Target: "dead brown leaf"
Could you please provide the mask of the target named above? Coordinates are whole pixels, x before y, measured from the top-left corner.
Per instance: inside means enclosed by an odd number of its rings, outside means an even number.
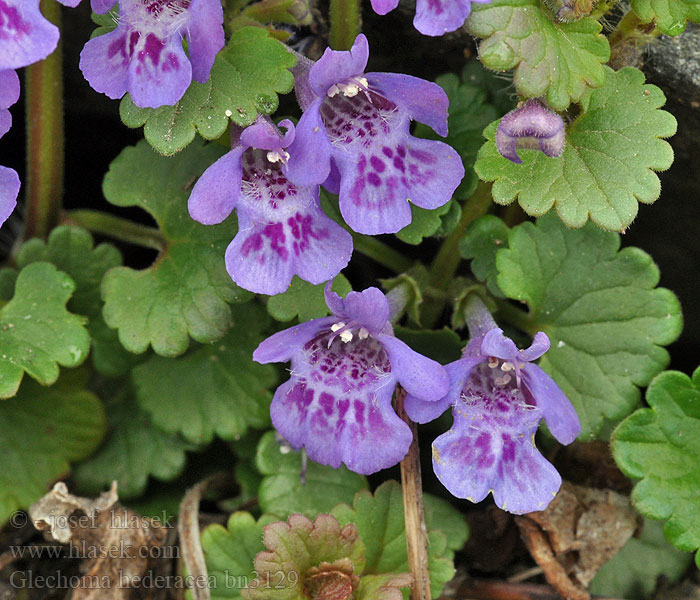
[[[45,532],[46,537],[72,546],[73,553],[83,558],[81,566],[82,575],[79,585],[74,586],[70,598],[74,600],[125,600],[133,595],[134,588],[141,586],[145,575],[160,555],[167,536],[167,530],[161,523],[142,516],[119,505],[116,485],[95,500],[71,495],[63,482],[58,482],[50,492],[29,508],[29,514],[36,528]]]
[[[563,597],[573,600],[590,600],[586,588],[602,565],[619,551],[639,527],[639,517],[632,507],[627,497],[610,490],[600,490],[578,486],[564,482],[558,494],[545,511],[533,512],[515,519],[530,553],[542,569],[547,579]]]

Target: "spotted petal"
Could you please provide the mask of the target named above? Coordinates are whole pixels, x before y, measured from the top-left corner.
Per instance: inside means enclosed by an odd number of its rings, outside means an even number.
[[[262,364],[290,361],[297,351],[315,337],[323,330],[327,330],[336,321],[335,317],[325,317],[297,325],[274,334],[259,344],[253,354],[253,360]]]
[[[88,41],[81,52],[79,66],[85,78],[93,89],[113,99],[119,99],[126,93],[128,85],[127,69],[129,64],[129,57],[126,51],[127,45],[127,32],[123,26],[118,26],[114,31],[94,38]]]
[[[489,492],[493,493],[496,505],[512,513],[519,514],[545,509],[560,487],[561,479],[557,471],[534,447],[533,437],[541,416],[538,409],[526,405],[510,391],[505,390],[495,397],[492,392],[488,397],[474,393],[454,408],[454,425],[448,432],[437,438],[433,444],[433,463],[436,476],[454,496],[477,502],[483,500]]]
[[[0,0],[0,70],[20,68],[29,65],[45,58],[56,48],[59,37],[59,32],[58,28],[45,19],[39,9],[39,0]]]
[[[310,459],[337,468],[342,463],[357,473],[370,474],[398,463],[406,454],[412,438],[410,429],[394,412],[391,403],[396,379],[389,372],[388,359],[376,341],[371,338],[353,340],[345,344],[338,337],[327,347],[327,336],[321,336],[305,347],[304,356],[297,356],[292,363],[293,378],[278,388],[271,406],[272,424],[294,448],[305,447]]]
[[[323,283],[338,274],[348,263],[352,252],[352,236],[321,212],[317,192],[315,200],[309,187],[303,193],[310,196],[308,206],[299,201],[294,212],[284,212],[279,220],[256,220],[256,215],[240,207],[238,211],[239,231],[226,251],[226,266],[231,277],[240,286],[256,293],[272,295],[285,292],[295,274],[313,284]]]

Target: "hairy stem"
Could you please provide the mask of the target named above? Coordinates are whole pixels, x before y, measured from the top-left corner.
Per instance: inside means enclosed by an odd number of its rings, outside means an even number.
[[[376,238],[362,235],[351,231],[353,238],[354,250],[372,259],[379,264],[388,268],[397,273],[401,273],[406,271],[412,267],[413,261],[398,251],[385,244]]]
[[[427,529],[425,524],[417,426],[409,418],[404,409],[405,390],[399,388],[396,395],[396,412],[401,419],[408,424],[411,429],[413,437],[408,453],[400,464],[404,510],[407,553],[410,572],[413,578],[412,591],[412,600],[431,600],[427,544]]]
[[[63,193],[64,177],[64,153],[62,45],[60,40],[57,47],[49,57],[26,68],[25,86],[27,143],[26,206],[26,238],[37,237],[46,238],[50,230],[58,223]],[[46,18],[61,29],[61,6],[54,0],[41,0],[41,11]]]
[[[610,46],[610,57],[609,64],[616,70],[626,66],[632,66],[637,67],[641,65],[644,47],[662,34],[655,26],[653,22],[649,23],[642,23],[638,16],[630,9],[621,19],[609,38]]]
[[[154,228],[139,224],[111,214],[95,210],[79,209],[63,212],[61,219],[61,223],[81,226],[92,232],[101,234],[128,243],[161,251],[165,249],[167,242],[159,230]]]
[[[331,47],[335,50],[349,50],[352,46],[355,39],[360,32],[361,22],[361,4],[360,0],[330,0],[330,27],[329,40]]]

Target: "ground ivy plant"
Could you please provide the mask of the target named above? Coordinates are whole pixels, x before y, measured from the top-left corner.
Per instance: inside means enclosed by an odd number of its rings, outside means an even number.
[[[20,93],[26,101],[26,167],[0,165],[0,449],[0,524],[9,527],[59,479],[94,497],[115,483],[120,498],[146,514],[172,513],[187,489],[217,470],[235,491],[220,497],[206,528],[180,531],[185,572],[205,576],[211,597],[256,600],[426,600],[439,597],[457,570],[467,573],[484,540],[470,536],[466,517],[502,511],[520,515],[546,510],[565,480],[594,485],[566,464],[595,444],[606,443],[628,484],[616,484],[646,520],[645,529],[603,568],[590,589],[597,594],[651,598],[661,575],[677,581],[700,546],[700,372],[673,371],[668,347],[680,336],[684,320],[677,296],[662,286],[653,256],[621,237],[661,194],[660,173],[671,167],[676,120],[664,107],[666,96],[638,67],[619,64],[622,48],[681,34],[689,22],[700,22],[700,5],[689,0],[571,2],[567,0],[329,0],[90,0],[0,0],[0,138],[10,131]],[[80,156],[63,124],[64,107],[92,102],[71,89],[80,76],[102,102],[97,137],[116,130],[111,163],[97,171],[87,149]],[[404,46],[417,44],[427,61],[420,67],[384,42],[389,33]],[[74,181],[101,183],[101,194],[82,200],[71,197]],[[21,143],[17,123],[2,144]],[[73,63],[63,47],[83,46]]]

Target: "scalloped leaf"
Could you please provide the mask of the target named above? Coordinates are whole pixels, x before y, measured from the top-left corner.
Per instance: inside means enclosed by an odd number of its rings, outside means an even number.
[[[80,364],[87,358],[90,347],[90,336],[84,324],[85,319],[68,311],[65,306],[76,288],[74,281],[50,263],[40,262],[28,265],[19,272],[15,282],[13,298],[0,309],[0,398],[10,398],[16,394],[25,372],[44,385],[51,385],[58,379],[59,366],[74,367]]]
[[[551,107],[557,110],[565,110],[571,102],[579,101],[589,87],[601,87],[607,78],[601,64],[608,61],[610,53],[608,41],[601,33],[601,24],[589,17],[570,23],[557,23],[552,20],[549,11],[541,0],[492,0],[486,4],[474,4],[465,25],[469,33],[484,39],[479,46],[479,58],[485,67],[499,71],[515,69],[514,83],[520,96],[527,98],[544,96]]]
[[[277,383],[277,373],[273,365],[261,365],[252,361],[251,355],[263,336],[261,332],[267,321],[263,307],[250,303],[232,306],[234,326],[224,337],[215,343],[194,348],[181,358],[152,357],[134,369],[132,374],[139,406],[148,413],[156,426],[171,434],[179,433],[190,442],[198,444],[209,443],[215,435],[227,440],[239,439],[250,427],[263,428],[269,424],[269,408],[272,397],[271,388]]]
[[[154,426],[146,412],[141,409],[135,401],[133,389],[128,384],[117,390],[105,403],[109,428],[106,438],[96,453],[75,467],[72,475],[83,492],[94,496],[109,487],[112,481],[117,480],[120,499],[139,497],[145,490],[150,475],[161,481],[169,481],[177,477],[183,470],[186,460],[185,450],[193,448],[178,436],[166,433]]]
[[[223,258],[226,247],[237,231],[234,215],[216,227],[201,225],[190,218],[186,208],[189,189],[199,175],[222,154],[223,149],[212,145],[193,144],[175,157],[167,158],[156,154],[144,140],[135,146],[125,148],[112,163],[103,183],[103,190],[108,202],[118,206],[137,206],[147,211],[157,222],[167,244],[152,266],[142,271],[122,266],[110,269],[105,276],[102,285],[102,295],[105,302],[103,314],[107,326],[118,329],[120,341],[128,351],[141,354],[151,345],[156,353],[170,357],[179,355],[187,349],[190,336],[200,343],[209,343],[221,338],[232,324],[231,308],[227,304],[249,298],[250,294],[237,287],[227,274]]]
[[[171,155],[180,151],[194,140],[196,130],[206,140],[215,140],[224,134],[230,121],[244,127],[253,124],[258,114],[271,114],[278,108],[278,95],[290,92],[293,86],[293,77],[289,70],[296,64],[296,57],[279,41],[271,37],[266,29],[255,27],[245,27],[234,32],[226,47],[218,53],[207,82],[203,84],[193,82],[177,105],[157,108],[140,108],[135,105],[128,94],[121,100],[120,115],[125,125],[133,128],[143,126],[146,140],[161,154]]]
[[[403,501],[401,487],[396,481],[387,481],[378,487],[374,494],[366,490],[360,491],[355,495],[352,506],[345,504],[337,505],[331,512],[342,525],[353,523],[357,525],[360,537],[366,544],[364,574],[396,573],[409,571],[405,535]],[[429,568],[432,598],[438,598],[445,584],[454,576],[455,571],[452,561],[452,552],[448,546],[447,537],[443,532],[435,529],[427,522]]]
[[[0,524],[5,523],[13,511],[26,508],[46,493],[51,483],[69,472],[71,463],[86,457],[98,446],[104,434],[106,424],[102,404],[96,396],[82,387],[84,383],[74,372],[64,376],[53,386],[46,388],[30,380],[25,381],[14,398],[0,402],[0,453],[3,458],[3,468],[0,472]]]
[[[604,87],[590,92],[582,100],[582,112],[567,128],[565,149],[561,157],[551,158],[536,150],[518,150],[524,162],[518,166],[497,153],[495,138],[498,122],[491,123],[484,133],[488,140],[480,151],[475,168],[482,180],[494,182],[492,193],[495,202],[506,206],[517,199],[521,207],[531,216],[541,216],[554,207],[564,223],[571,228],[581,227],[589,219],[604,229],[623,232],[637,214],[639,202],[651,204],[660,196],[660,182],[655,172],[668,169],[674,160],[671,145],[661,139],[674,135],[677,121],[670,113],[658,109],[665,104],[665,96],[658,87],[644,83],[644,76],[639,70],[629,67],[616,72],[606,67],[607,77]]]
[[[691,378],[679,371],[667,371],[657,376],[647,389],[646,400],[650,407],[638,410],[622,422],[613,432],[612,441],[613,456],[621,470],[630,477],[641,480],[635,485],[631,497],[636,509],[649,518],[667,520],[663,530],[666,538],[680,550],[691,551],[700,548],[700,446],[700,367]],[[696,553],[696,562],[700,567],[700,553]]]
[[[555,216],[549,215],[534,223],[524,223],[510,230],[507,248],[497,252],[498,285],[507,297],[526,302],[531,310],[526,325],[530,335],[542,330],[550,337],[551,348],[540,360],[540,366],[551,375],[573,403],[582,424],[581,440],[592,437],[601,430],[606,420],[620,420],[632,412],[641,400],[638,386],[647,385],[669,362],[669,354],[663,347],[677,338],[682,328],[681,308],[675,295],[667,289],[658,288],[659,270],[649,255],[637,248],[630,247],[620,250],[620,235],[600,230],[590,223],[580,230],[568,230]]]
[[[325,302],[324,291],[325,284],[314,285],[295,276],[286,292],[270,297],[267,303],[267,311],[276,320],[286,322],[298,317],[300,323],[329,315],[329,310]],[[343,274],[339,274],[333,281],[332,290],[344,297],[352,290],[351,284]]]
[[[286,519],[290,514],[301,513],[311,518],[322,512],[327,512],[338,503],[351,501],[357,491],[368,487],[366,478],[350,471],[343,465],[337,469],[307,460],[304,479],[302,481],[302,456],[300,452],[295,452],[285,443],[278,442],[274,432],[268,432],[261,439],[257,450],[256,465],[264,477],[258,492],[258,501],[263,512],[273,514]]]
[[[36,238],[26,241],[18,252],[16,260],[20,268],[35,262],[44,261],[54,264],[57,268],[71,276],[76,285],[76,289],[67,306],[72,312],[87,316],[89,320],[87,326],[92,339],[92,361],[96,369],[102,374],[113,377],[125,374],[139,359],[124,348],[119,341],[117,332],[107,327],[102,316],[103,304],[100,295],[100,287],[104,274],[111,268],[122,264],[122,258],[118,249],[111,244],[103,243],[95,246],[92,235],[82,228],[73,226],[57,226],[49,235],[47,242]]]
[[[700,1],[696,0],[631,0],[631,7],[642,23],[648,23],[655,21],[656,27],[665,34],[671,36],[680,35],[685,29],[688,21],[700,22]]]

